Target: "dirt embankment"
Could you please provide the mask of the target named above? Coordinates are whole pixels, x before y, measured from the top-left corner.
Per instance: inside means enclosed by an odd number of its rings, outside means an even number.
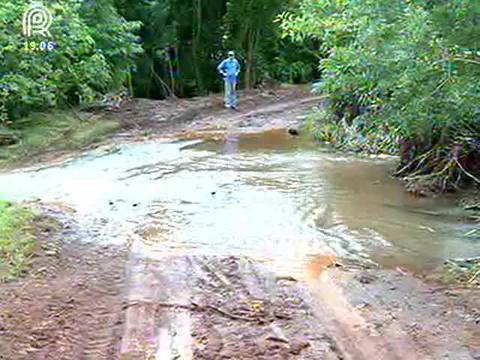
[[[125,132],[118,134],[120,138],[141,138],[158,135],[175,137],[185,133],[204,132],[246,131],[254,129],[258,131],[278,127],[284,128],[290,124],[299,124],[297,116],[305,114],[306,110],[322,102],[322,97],[313,95],[305,87],[279,87],[266,90],[256,90],[246,93],[239,93],[239,104],[237,110],[227,109],[223,107],[223,99],[221,95],[212,95],[207,97],[188,99],[176,99],[161,101],[154,101],[143,99],[136,99],[128,103],[116,112],[122,122]]]
[[[247,93],[240,92],[238,109],[236,111],[224,108],[222,95],[218,94],[190,99],[171,99],[165,100],[133,99],[127,100],[117,109],[76,113],[77,117],[82,118],[86,128],[95,128],[108,120],[118,124],[111,131],[96,137],[92,136],[90,142],[84,141],[82,145],[70,147],[65,145],[74,134],[66,133],[62,139],[57,133],[57,144],[52,144],[38,152],[24,154],[20,161],[8,164],[0,164],[0,170],[10,170],[18,167],[35,166],[42,164],[54,165],[75,157],[82,153],[101,147],[113,147],[117,144],[132,141],[143,141],[160,137],[165,138],[184,138],[188,139],[214,136],[230,131],[258,131],[274,128],[297,125],[299,121],[298,117],[304,115],[306,110],[321,103],[322,97],[312,95],[305,87],[288,86],[262,90],[253,90]]]

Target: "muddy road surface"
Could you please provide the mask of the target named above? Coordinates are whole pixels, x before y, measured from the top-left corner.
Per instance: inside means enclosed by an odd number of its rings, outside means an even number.
[[[163,102],[134,101],[118,112],[125,120],[125,130],[103,146],[81,154],[48,156],[39,165],[0,174],[1,198],[27,201],[56,222],[56,227],[42,229],[41,245],[28,274],[16,281],[0,285],[0,359],[206,359],[360,359],[443,359],[464,360],[480,359],[480,321],[478,288],[445,287],[425,278],[446,259],[480,254],[479,242],[466,236],[476,225],[459,222],[453,199],[413,198],[388,174],[395,165],[395,158],[367,159],[333,153],[290,129],[298,130],[312,106],[321,106],[321,99],[297,89],[282,89],[263,94],[245,95],[237,112],[221,108],[221,97]]]

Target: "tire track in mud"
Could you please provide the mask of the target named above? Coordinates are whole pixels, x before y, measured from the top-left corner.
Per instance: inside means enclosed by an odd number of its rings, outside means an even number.
[[[137,278],[137,288],[164,289],[164,292],[149,293],[149,297],[130,305],[133,320],[143,317],[144,322],[135,330],[148,328],[154,341],[150,343],[150,353],[156,355],[155,359],[296,359],[388,360],[403,359],[435,360],[441,358],[460,360],[474,360],[461,340],[467,328],[456,314],[437,314],[440,309],[447,310],[441,296],[424,297],[425,288],[417,279],[405,278],[400,281],[392,278],[392,273],[382,272],[384,278],[376,285],[370,285],[376,278],[373,272],[357,270],[349,274],[342,269],[321,271],[313,277],[300,280],[288,277],[276,277],[263,266],[246,258],[234,256],[176,255],[166,254],[162,260],[156,259],[146,273]],[[404,287],[398,294],[378,297],[378,294],[395,293],[394,283]],[[144,359],[148,352],[136,352],[132,359]],[[414,309],[424,309],[424,314],[415,314]],[[453,329],[462,330],[456,335]],[[155,284],[150,278],[158,279]],[[131,340],[138,333],[134,331]],[[397,304],[403,299],[404,305]],[[335,279],[340,274],[343,279]],[[412,294],[408,300],[406,294]]]
[[[210,258],[211,267],[221,272],[230,282],[230,287],[218,286],[211,283],[203,288],[203,297],[208,297],[208,302],[221,309],[240,316],[260,320],[253,326],[248,322],[231,321],[225,317],[200,314],[194,317],[197,333],[207,335],[211,327],[219,334],[222,345],[221,351],[207,344],[195,348],[196,359],[232,358],[253,359],[293,359],[299,357],[303,359],[337,359],[338,357],[330,348],[325,331],[320,323],[313,315],[307,294],[298,283],[276,279],[274,275],[245,258],[226,257],[224,258]]]
[[[126,358],[141,359],[156,354],[155,359],[281,359],[340,359],[331,347],[332,341],[314,314],[306,291],[295,282],[279,280],[246,258],[194,255],[168,256],[154,262],[139,258],[131,259],[132,276],[130,286],[131,291],[127,308],[127,318],[121,353]]]

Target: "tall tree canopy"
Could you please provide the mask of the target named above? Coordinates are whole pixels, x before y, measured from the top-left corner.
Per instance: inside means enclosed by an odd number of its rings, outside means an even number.
[[[19,0],[5,0],[0,11],[0,121],[8,122],[26,115],[33,110],[42,110],[67,105],[87,104],[110,92],[115,92],[126,86],[137,97],[163,98],[174,95],[185,97],[205,94],[220,89],[221,80],[215,70],[217,64],[229,49],[236,50],[245,70],[242,82],[248,89],[264,79],[271,78],[281,81],[305,81],[309,79],[313,56],[306,46],[293,45],[291,41],[281,39],[280,25],[274,21],[278,15],[289,8],[289,2],[284,0],[252,1],[248,0],[56,0],[44,3],[53,16],[50,39],[38,35],[28,39],[22,36],[22,15],[30,4]],[[39,44],[46,40],[56,42],[53,51],[38,51]],[[294,47],[300,51],[290,51]]]
[[[288,2],[284,0],[255,1],[251,0],[193,0],[189,1],[169,0],[135,1],[131,0],[119,0],[118,4],[121,12],[129,20],[140,21],[144,24],[141,31],[145,53],[140,58],[134,79],[136,96],[162,97],[174,94],[181,96],[201,95],[211,91],[219,91],[221,82],[216,72],[216,66],[228,50],[236,50],[245,71],[243,79],[245,87],[249,88],[266,78],[274,78],[280,81],[306,81],[311,74],[313,56],[305,46],[293,45],[291,41],[281,39],[280,25],[275,21],[280,13],[288,9]],[[296,64],[288,74],[284,67],[289,63]],[[299,49],[296,56],[292,56],[291,47]],[[283,69],[279,69],[280,62]]]

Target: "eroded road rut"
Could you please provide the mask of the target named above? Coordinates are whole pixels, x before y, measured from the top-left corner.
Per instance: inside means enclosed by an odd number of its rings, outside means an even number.
[[[2,285],[0,299],[0,359],[295,359],[453,359],[479,359],[478,311],[457,297],[449,297],[433,285],[428,285],[405,271],[368,269],[363,265],[375,263],[368,253],[386,246],[390,239],[382,234],[383,227],[367,228],[366,221],[381,219],[386,210],[376,200],[379,174],[386,173],[385,167],[361,163],[354,168],[354,173],[368,174],[363,187],[370,200],[321,174],[334,173],[343,160],[344,175],[348,178],[350,161],[310,150],[305,153],[294,150],[306,143],[289,135],[285,128],[298,126],[309,108],[320,103],[320,99],[300,92],[282,91],[265,96],[248,96],[237,114],[220,108],[220,99],[212,98],[183,103],[181,112],[178,103],[132,103],[123,114],[131,129],[119,135],[116,147],[103,148],[80,158],[26,172],[5,174],[1,180],[13,198],[30,200],[40,196],[39,208],[58,222],[42,229],[41,248],[34,260],[32,271],[19,281]],[[405,236],[420,237],[422,220],[407,214],[405,220],[413,224]],[[439,229],[433,242],[451,238],[451,229],[434,222]],[[138,137],[147,128],[155,134],[148,142]],[[356,209],[341,210],[345,203],[360,203]],[[363,217],[361,209],[368,209],[370,217]],[[180,143],[177,139],[200,139]]]

